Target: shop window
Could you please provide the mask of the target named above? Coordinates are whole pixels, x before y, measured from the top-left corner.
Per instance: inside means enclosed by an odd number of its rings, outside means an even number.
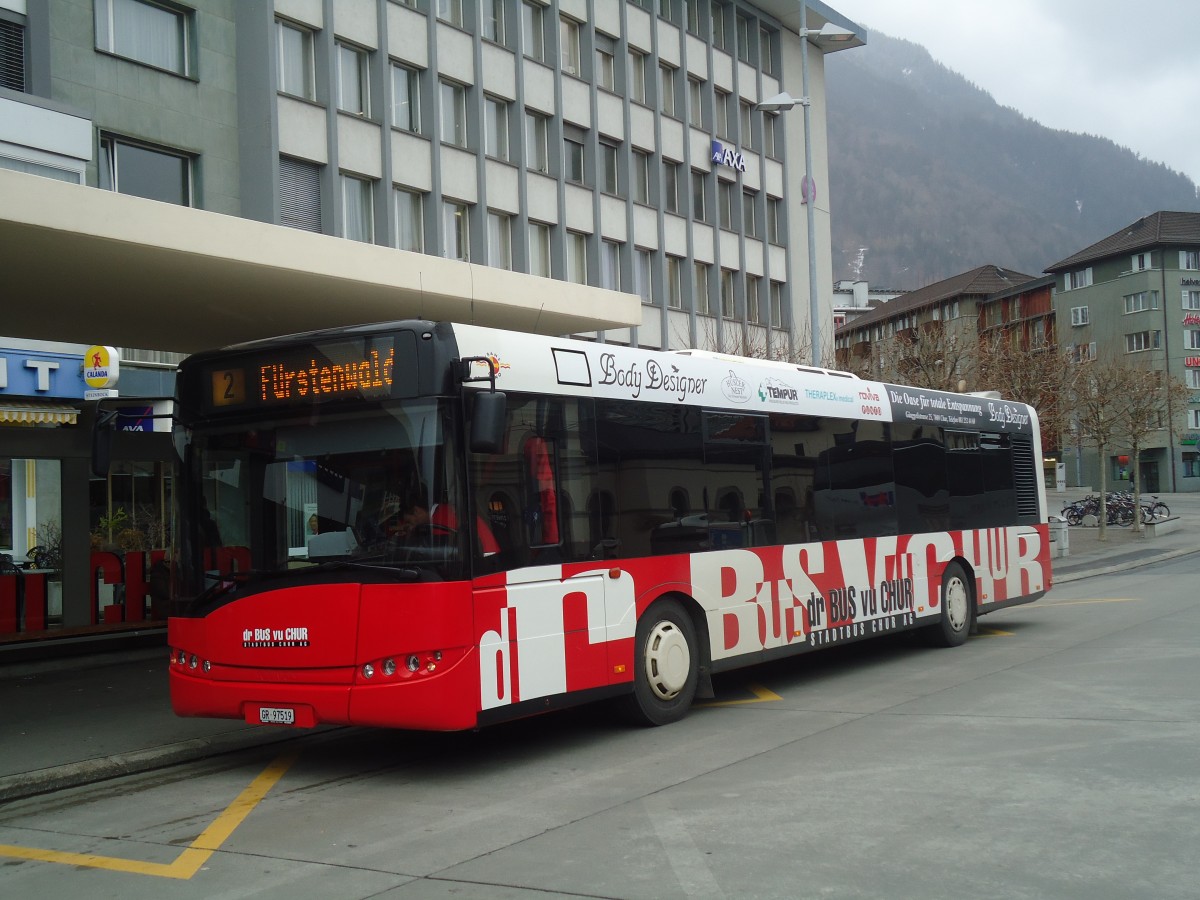
[[[91,483],[91,521],[92,549],[129,552],[165,548],[170,543],[169,523],[172,483],[167,467],[160,463],[130,461],[114,463],[107,479],[93,479]]]
[[[1182,458],[1183,468],[1182,477],[1200,477],[1200,454],[1184,452]]]
[[[13,459],[0,457],[0,551],[11,553],[13,545]]]

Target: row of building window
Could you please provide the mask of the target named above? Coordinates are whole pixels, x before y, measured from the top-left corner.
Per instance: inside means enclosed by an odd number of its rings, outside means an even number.
[[[1072,290],[1090,286],[1095,282],[1092,268],[1088,267],[1066,273],[1063,286],[1065,290]],[[1178,269],[1183,270],[1200,270],[1200,250],[1179,250],[1178,255]],[[1153,264],[1152,253],[1147,251],[1132,255],[1130,272],[1140,272],[1154,268]]]
[[[764,73],[773,74],[776,70],[776,32],[730,6],[719,2],[704,3],[700,0],[632,0],[636,5],[656,13],[673,24],[685,26],[689,33],[705,38],[711,35],[714,47],[719,50],[736,53],[738,59],[749,64],[761,63]],[[477,10],[479,32],[484,39],[500,45],[509,45],[511,33],[508,21],[510,7],[506,0],[479,0],[478,4],[465,5],[463,0],[434,0],[434,11],[438,19],[459,28],[468,28],[467,12],[473,8]],[[523,0],[520,6],[522,45],[525,55],[540,61],[547,61],[546,25],[548,5],[538,0]],[[562,13],[559,18],[559,50],[561,67],[572,74],[578,70],[580,55],[579,27],[582,23]],[[417,0],[399,0],[406,6],[418,8]]]
[[[1126,351],[1130,353],[1151,350],[1161,349],[1162,343],[1162,332],[1158,330],[1145,330],[1124,335]],[[1200,350],[1200,329],[1184,329],[1184,350]]]
[[[194,76],[191,11],[146,0],[95,0],[96,46],[102,51],[180,75]],[[316,99],[313,30],[281,18],[277,22],[278,81],[281,92],[311,100]],[[740,58],[749,63],[760,59],[767,74],[774,73],[775,32],[760,27],[758,42],[751,41],[752,20],[737,12],[735,31],[726,25],[733,8],[712,4],[713,44],[723,50],[732,37]],[[340,110],[370,116],[369,50],[340,40],[337,44],[337,103]],[[410,79],[415,83],[398,85],[394,93],[395,121],[399,127],[420,131],[419,107],[413,101],[418,95],[414,69],[401,67],[394,80]],[[545,6],[532,0],[521,3],[525,55],[545,61]],[[580,23],[564,15],[560,17],[559,40],[562,69],[568,74],[580,74]],[[628,95],[637,103],[654,102],[648,90],[649,55],[632,47],[629,53]],[[482,37],[505,44],[505,4],[502,0],[492,0],[478,5]],[[731,95],[718,89],[714,93],[717,135],[732,140],[737,122]],[[660,65],[659,106],[664,114],[674,116],[679,103],[676,68]],[[615,55],[609,47],[597,47],[595,79],[600,88],[616,89]],[[710,127],[701,80],[689,78],[688,93],[691,120],[706,129]],[[435,0],[439,18],[461,27],[464,23],[462,0]],[[750,103],[739,102],[744,147],[754,150]],[[688,30],[702,32],[703,4],[686,3]],[[774,117],[767,116],[763,141],[768,155],[775,156]],[[5,74],[5,86],[22,90],[24,71]],[[23,38],[23,30],[14,26],[0,36],[7,42]],[[659,9],[668,19],[678,21],[679,9]]]
[[[99,187],[123,193],[188,206],[193,205],[193,158],[186,153],[110,135],[102,135],[100,142]],[[779,245],[784,239],[784,212],[782,199],[766,196],[761,227],[758,215],[758,191],[742,190],[739,203],[736,183],[717,180],[715,216],[721,228],[733,230],[739,226],[747,237],[756,238],[762,226],[768,241]],[[294,169],[308,164],[293,162],[281,183],[284,211],[283,224],[319,231],[319,208],[300,199],[303,194],[313,195],[317,174],[305,176]],[[662,205],[666,212],[677,214],[684,212],[681,164],[664,159],[662,170]],[[632,199],[639,204],[653,205],[650,154],[636,149],[633,153]],[[710,172],[691,171],[691,216],[697,222],[711,222],[714,217],[707,191]],[[588,180],[584,160],[584,145],[573,135],[564,139],[564,177],[569,182],[586,185]],[[610,195],[621,196],[616,145],[600,144],[599,173],[601,190]],[[533,138],[529,145],[543,148],[530,159],[531,168],[546,168],[545,142],[546,120],[539,116],[526,119]],[[362,219],[363,203],[347,200],[346,236],[367,241],[351,224]],[[362,193],[369,198],[370,181],[345,176],[363,187],[348,190],[347,197]],[[504,132],[496,131],[497,142]],[[297,204],[302,208],[298,211],[290,208]]]
[[[688,77],[687,110],[692,124],[707,132],[715,119],[715,135],[725,140],[739,140],[744,151],[758,151],[760,144],[767,158],[781,159],[783,147],[777,132],[777,116],[769,113],[761,116],[761,138],[756,132],[753,104],[717,87],[713,91],[714,112],[710,115],[706,101],[704,80]],[[277,78],[280,92],[311,101],[316,99],[313,56],[313,31],[280,18],[276,23],[278,50]],[[368,50],[337,42],[337,109],[366,117],[372,116]],[[423,69],[395,61],[390,62],[392,127],[415,133],[427,132],[421,109],[421,81]],[[467,146],[467,85],[447,79],[439,79],[440,133],[441,142],[463,147]],[[489,154],[508,160],[507,135],[513,103],[489,94],[486,98],[485,143],[489,143]],[[639,51],[630,51],[629,99],[642,105],[654,100],[647,92],[646,70],[649,57]],[[660,66],[659,108],[663,115],[674,117],[682,110],[677,93],[677,69],[664,64]],[[596,51],[608,61],[598,66],[597,81],[601,88],[614,89],[613,56],[605,50]]]
[[[285,158],[281,159],[281,211],[285,224],[307,230],[320,231],[319,169],[309,164]],[[551,224],[529,221],[526,239],[529,274],[561,278],[581,284],[589,283],[586,233],[565,231],[565,271],[556,274],[552,266]],[[721,268],[717,293],[714,297],[710,263],[695,261],[692,284],[697,314],[737,318],[736,287],[737,271]],[[370,243],[374,241],[373,183],[344,173],[341,177],[345,237]],[[395,187],[393,194],[398,249],[425,253],[425,194]],[[749,323],[782,326],[784,284],[771,280],[764,295],[762,276],[745,273],[744,292],[746,318]],[[443,200],[440,219],[443,256],[454,259],[471,261],[470,205],[451,199]],[[487,211],[487,265],[514,269],[513,230],[518,219],[505,212]],[[599,271],[595,283],[604,288],[622,291],[621,265],[622,243],[603,239],[600,244]],[[652,250],[634,247],[632,265],[634,284],[627,288],[651,303]],[[665,294],[668,308],[684,310],[683,258],[667,254]]]
[[[149,0],[95,0],[96,41],[99,49],[149,66],[187,76],[194,75],[191,10]],[[776,73],[777,33],[732,7],[716,2],[709,4],[679,0],[657,0],[659,15],[677,24],[685,24],[688,31],[704,38],[710,35],[715,49],[736,53],[738,59],[749,64],[760,64],[767,75]],[[480,34],[485,40],[502,45],[510,44],[509,5],[505,0],[481,0],[477,6],[466,6],[463,0],[434,0],[434,11],[439,19],[460,28],[467,26],[467,11],[473,8],[477,11]],[[547,62],[547,31],[549,6],[535,0],[523,0],[520,9],[523,54],[538,61]],[[558,22],[560,66],[571,75],[581,71],[580,22],[563,13]],[[312,83],[311,54],[288,55],[295,67],[289,69],[288,90],[304,97]],[[290,34],[280,33],[280,50],[302,50],[303,32],[293,28]],[[402,0],[405,6],[417,7],[417,0]]]
[[[1159,309],[1159,291],[1143,291],[1123,296],[1124,313],[1128,314]],[[1200,311],[1200,290],[1183,289],[1181,297],[1182,301],[1182,309],[1186,311]],[[1077,327],[1090,325],[1090,315],[1088,306],[1071,307],[1071,325]]]
[[[370,225],[373,220],[370,208],[374,182],[343,173],[345,237],[373,243],[374,235]],[[426,249],[421,228],[424,217],[424,194],[397,187],[395,191],[398,248],[423,253]],[[308,168],[310,174],[304,180],[310,192],[318,197],[317,203],[305,204],[305,216],[289,216],[285,208],[281,224],[316,231],[321,231],[319,204],[319,168],[310,164],[284,158],[281,166],[286,169]],[[471,256],[465,243],[467,230],[463,227],[443,229],[443,250],[446,257],[466,260]],[[718,207],[721,228],[734,228],[737,211],[733,197],[735,187],[732,183],[719,182]],[[759,230],[754,215],[757,192],[744,192],[742,196],[742,221],[744,235],[755,238]],[[775,198],[766,198],[768,240],[778,243],[781,236],[781,206]],[[693,173],[693,217],[698,221],[706,221],[704,198],[703,173]],[[679,212],[675,167],[668,163],[667,212]],[[447,198],[443,203],[444,209],[458,210],[453,221],[462,221],[467,204]],[[539,268],[531,258],[530,274],[550,276],[549,267]],[[489,263],[510,268],[504,256],[489,254]],[[647,189],[643,180],[635,194],[640,203],[649,201],[641,193]],[[513,217],[499,213],[492,213],[489,220],[502,214],[507,220]],[[286,176],[281,179],[281,188],[290,179]],[[568,277],[586,284],[586,278]]]

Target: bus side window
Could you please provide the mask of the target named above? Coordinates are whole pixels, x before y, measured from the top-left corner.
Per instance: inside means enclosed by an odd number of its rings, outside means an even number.
[[[612,495],[609,491],[596,490],[588,500],[589,541],[591,548],[590,552],[591,558],[598,559],[614,558],[618,555],[619,543],[615,533],[615,503]]]
[[[717,490],[716,510],[718,515],[714,517],[721,521],[741,524],[745,516],[745,506],[739,490],[735,487],[728,487]]]
[[[526,439],[523,447],[524,473],[527,499],[525,513],[528,541],[531,547],[558,545],[560,541],[558,497],[554,465],[554,449],[552,444],[539,436],[533,435]]]
[[[594,465],[594,453],[588,449],[591,436],[580,424],[586,412],[577,401],[509,393],[506,406],[507,414],[505,437],[499,453],[470,455],[468,469],[474,494],[501,550],[484,562],[485,571],[500,571],[533,564],[550,564],[586,558],[581,535],[579,546],[572,542],[570,488],[576,498],[586,498]]]
[[[690,513],[691,509],[690,501],[686,489],[679,487],[672,489],[669,495],[669,503],[672,513],[677,519],[681,519]]]

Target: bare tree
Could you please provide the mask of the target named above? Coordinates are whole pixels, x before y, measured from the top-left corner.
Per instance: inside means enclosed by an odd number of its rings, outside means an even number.
[[[851,368],[856,374],[876,380],[946,391],[961,391],[974,381],[978,355],[975,335],[957,327],[948,327],[941,320],[921,324],[872,343],[869,354],[852,361]]]
[[[1100,492],[1099,537],[1101,541],[1107,541],[1107,467],[1105,463],[1106,451],[1114,446],[1123,433],[1138,398],[1130,391],[1133,370],[1122,360],[1101,357],[1081,362],[1071,396],[1074,420],[1083,437],[1095,445],[1099,462]]]
[[[1138,467],[1141,450],[1153,432],[1173,428],[1172,415],[1174,411],[1186,408],[1188,390],[1180,380],[1166,372],[1142,366],[1129,366],[1125,389],[1130,399],[1123,418],[1118,424],[1117,438],[1129,448],[1133,475],[1134,511],[1134,527],[1136,531],[1142,531],[1141,500],[1141,480]]]
[[[711,316],[698,316],[696,348],[735,356],[791,363],[797,365],[810,365],[811,346],[808,322],[797,322],[794,338],[790,342],[786,333],[775,329],[768,334],[766,326],[742,323],[734,320],[723,320],[719,329],[717,319]],[[836,364],[832,347],[823,350],[823,358],[816,363],[820,367],[835,368]],[[679,342],[690,347],[690,341],[682,334],[678,334]]]
[[[1043,448],[1057,448],[1070,423],[1071,398],[1074,392],[1074,382],[1082,370],[1068,351],[1048,346],[1030,346],[999,333],[980,337],[974,387],[979,390],[995,390],[1006,398],[1033,406],[1037,410],[1041,428]]]

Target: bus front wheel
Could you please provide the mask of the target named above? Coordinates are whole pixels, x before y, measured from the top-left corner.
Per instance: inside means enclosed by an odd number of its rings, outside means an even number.
[[[929,626],[927,633],[932,643],[938,646],[949,647],[959,646],[965,643],[970,632],[973,601],[972,583],[962,566],[956,562],[951,562],[945,569],[943,574],[941,596],[941,613],[939,623]]]
[[[638,724],[658,726],[671,723],[684,717],[692,704],[697,690],[699,671],[698,641],[693,620],[677,600],[665,599],[654,603],[641,617],[636,628],[633,694],[625,698],[625,708],[630,718]]]

